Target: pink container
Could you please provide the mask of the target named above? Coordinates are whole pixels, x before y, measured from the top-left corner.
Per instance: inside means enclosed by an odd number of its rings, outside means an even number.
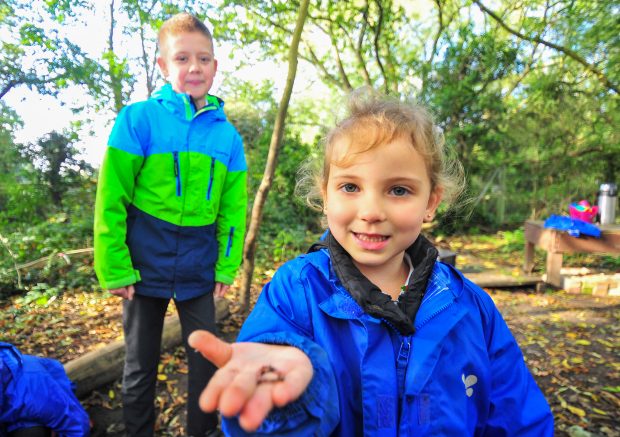
[[[570,217],[574,219],[578,219],[592,224],[595,220],[598,212],[598,206],[591,206],[587,201],[583,201],[583,200],[578,203],[571,203],[569,206],[569,213]]]

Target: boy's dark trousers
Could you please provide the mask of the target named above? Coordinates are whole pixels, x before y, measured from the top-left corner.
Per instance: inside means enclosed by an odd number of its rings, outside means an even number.
[[[169,299],[149,297],[135,294],[133,300],[123,300],[123,324],[126,352],[122,386],[123,400],[123,412],[127,436],[153,436],[155,420],[155,409],[154,405],[157,373],[160,354],[160,348],[164,319]],[[209,293],[199,297],[185,301],[175,301],[181,324],[183,341],[188,357],[188,377],[187,434],[191,436],[203,436],[218,425],[217,413],[205,414],[199,409],[198,402],[199,396],[215,371],[215,367],[199,353],[194,351],[186,342],[190,333],[197,329],[202,329],[215,333],[215,310],[213,294]]]

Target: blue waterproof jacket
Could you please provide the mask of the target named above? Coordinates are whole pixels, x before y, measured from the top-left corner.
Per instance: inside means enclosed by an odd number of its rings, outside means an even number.
[[[0,342],[0,437],[4,437],[7,433],[24,428],[43,426],[52,430],[60,437],[80,437],[89,435],[89,417],[73,393],[72,384],[66,374],[62,365],[56,360],[28,355],[23,355],[11,344]]]
[[[244,325],[237,340],[292,345],[302,349],[310,358],[314,368],[313,380],[299,400],[281,409],[273,410],[255,435],[416,436],[549,436],[553,435],[553,418],[548,404],[527,368],[520,350],[508,327],[489,296],[452,267],[442,263],[430,260],[427,280],[410,330],[396,328],[394,322],[368,315],[368,309],[386,304],[366,299],[366,312],[360,305],[360,290],[348,291],[335,270],[331,251],[325,247],[285,263],[264,288],[255,307]],[[225,433],[232,435],[243,435],[236,418],[226,418],[224,422]],[[370,285],[340,269],[341,259],[337,266],[349,287],[364,287]],[[397,307],[390,300],[386,308]]]

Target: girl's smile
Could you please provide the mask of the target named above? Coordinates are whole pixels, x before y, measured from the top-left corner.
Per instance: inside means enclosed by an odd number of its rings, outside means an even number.
[[[361,247],[366,250],[380,250],[384,248],[387,244],[389,237],[376,234],[371,234],[359,233],[353,232],[353,236],[358,242]]]

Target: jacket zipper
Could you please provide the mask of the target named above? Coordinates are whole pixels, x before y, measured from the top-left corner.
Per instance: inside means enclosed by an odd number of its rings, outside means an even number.
[[[411,341],[410,336],[403,336],[394,326],[394,325],[385,319],[381,319],[388,327],[394,331],[401,341],[401,343],[396,362],[396,369],[398,389],[398,398],[402,399],[404,392],[406,372],[411,350]]]
[[[236,228],[232,227],[231,226],[229,233],[227,246],[226,251],[226,257],[229,257],[233,242],[234,230]]]
[[[210,174],[208,187],[207,196],[207,200],[211,200],[211,194],[214,178],[215,161],[215,157],[212,157],[211,159]]]
[[[435,311],[428,316],[417,325],[415,327],[416,330],[420,328],[437,315],[446,309],[454,303],[454,301],[451,301],[440,307]]]
[[[178,152],[174,150],[173,154],[174,162],[174,173],[176,180],[176,194],[179,198],[181,195],[181,187],[180,168],[178,156]]]

